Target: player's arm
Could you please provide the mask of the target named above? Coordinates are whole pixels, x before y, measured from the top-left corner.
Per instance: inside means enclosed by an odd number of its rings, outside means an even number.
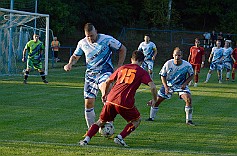
[[[157,48],[153,48],[154,54],[152,58],[152,60],[155,60],[155,58],[157,54]]]
[[[127,50],[125,46],[122,44],[121,48],[119,50],[119,58],[117,68],[118,68],[123,65],[124,61],[125,61],[126,53]]]
[[[163,85],[165,89],[165,94],[168,94],[169,93],[169,89],[170,89],[168,85],[167,84],[166,76],[161,76],[161,80]]]
[[[231,57],[234,63],[236,63],[236,61],[233,55],[233,54],[232,52]]]
[[[209,57],[208,61],[210,64],[212,59],[213,55],[213,54],[211,53]]]
[[[189,76],[182,85],[181,88],[181,89],[185,89],[185,88],[193,78],[194,76],[194,74],[193,74]],[[189,75],[189,74],[188,73],[188,75]]]
[[[25,62],[26,58],[26,53],[27,49],[26,46],[23,50],[23,53],[22,62]]]
[[[151,103],[153,107],[157,101],[157,90],[156,86],[153,81],[152,81],[147,84],[149,85],[152,95],[153,99],[152,97],[152,103]]]
[[[77,63],[77,62],[80,58],[82,56],[78,56],[74,54],[70,57],[68,64],[65,65],[64,68],[65,71],[70,71],[71,70],[73,65]]]
[[[202,59],[201,68],[205,67],[204,66],[205,60],[205,55],[202,55]]]
[[[101,97],[103,103],[105,103],[107,98],[107,96],[111,88],[111,86],[114,81],[109,78],[103,83],[102,82],[101,88],[100,88],[102,96]]]

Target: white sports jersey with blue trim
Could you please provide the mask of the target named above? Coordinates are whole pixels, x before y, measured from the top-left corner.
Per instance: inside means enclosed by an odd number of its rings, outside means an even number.
[[[234,50],[230,47],[228,48],[223,48],[224,50],[223,54],[224,58],[223,61],[226,62],[231,62],[232,60],[231,55],[233,51]]]
[[[221,59],[223,55],[224,49],[222,48],[213,47],[211,53],[212,55],[213,53],[212,62],[215,63],[220,63],[221,62],[220,59]]]
[[[85,55],[87,67],[87,71],[91,71],[96,73],[99,72],[106,73],[104,72],[110,71],[108,72],[113,72],[113,67],[111,59],[112,52],[115,52],[119,50],[122,45],[123,44],[111,36],[103,34],[98,34],[98,38],[96,42],[94,43],[89,43],[86,37],[78,42],[78,44],[76,50],[75,49],[74,53],[76,56],[80,56],[84,53]]]
[[[174,63],[174,59],[171,59],[166,62],[162,68],[159,74],[162,76],[166,77],[167,83],[167,85],[171,87],[171,86],[179,88],[185,81],[188,74],[189,76],[193,75],[194,73],[193,69],[190,63],[184,60],[182,60],[182,64],[180,65],[175,65]]]
[[[156,45],[152,42],[150,41],[148,44],[144,42],[140,43],[139,48],[138,46],[138,50],[142,51],[145,57],[145,60],[151,60],[154,54],[154,49],[156,49]]]

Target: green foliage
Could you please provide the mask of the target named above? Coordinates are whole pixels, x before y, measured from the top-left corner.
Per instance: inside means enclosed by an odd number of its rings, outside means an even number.
[[[190,86],[192,92],[194,111],[193,118],[197,126],[194,127],[185,125],[184,101],[178,99],[177,93],[173,95],[172,99],[165,101],[160,106],[157,119],[153,122],[147,122],[143,120],[149,116],[149,107],[146,106],[146,102],[152,97],[147,86],[142,85],[137,92],[136,97],[136,105],[140,112],[143,119],[140,126],[124,140],[131,147],[127,148],[122,148],[113,143],[113,140],[103,138],[98,134],[93,138],[87,147],[79,147],[77,143],[82,137],[86,130],[86,126],[84,118],[84,103],[83,94],[84,74],[85,66],[75,66],[73,70],[67,73],[62,70],[63,63],[58,63],[54,69],[49,69],[49,74],[47,78],[50,83],[46,85],[42,83],[40,77],[29,76],[28,85],[22,85],[22,77],[0,77],[0,93],[1,97],[0,108],[0,153],[5,156],[16,155],[117,155],[182,155],[186,156],[193,155],[235,155],[237,151],[236,147],[237,141],[236,133],[237,129],[236,119],[237,115],[236,100],[236,94],[237,86],[236,82],[225,82],[222,84],[217,84],[217,75],[213,74],[209,83],[203,84],[208,68],[201,70],[199,87],[195,88]],[[115,134],[119,133],[127,123],[118,115],[114,123],[115,127]],[[162,85],[157,74],[161,67],[155,67],[154,72],[154,79],[158,88]],[[96,103],[96,113],[97,119],[103,105],[101,102],[99,93]]]

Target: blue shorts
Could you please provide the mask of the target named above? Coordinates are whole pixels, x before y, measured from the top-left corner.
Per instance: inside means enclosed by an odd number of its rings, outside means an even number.
[[[153,70],[154,62],[153,60],[144,60],[143,65],[142,63],[142,68],[145,69],[151,70],[152,71]]]
[[[221,63],[213,63],[213,61],[210,65],[210,70],[212,71],[216,69],[219,70],[223,70],[223,64]]]
[[[184,90],[180,89],[180,87],[170,87],[170,90],[168,94],[165,94],[165,89],[163,85],[162,86],[158,92],[158,96],[159,96],[165,99],[170,99],[174,92],[177,92],[178,93],[180,98],[181,98],[181,95],[186,94],[191,94],[191,92],[188,87],[187,85]]]
[[[223,65],[225,67],[222,67],[228,70],[231,70],[232,68],[232,63],[230,62],[224,62]]]
[[[107,80],[112,73],[112,72],[99,73],[87,72],[86,72],[85,76],[84,93],[84,97],[85,99],[92,98],[96,98],[97,96],[100,85]]]

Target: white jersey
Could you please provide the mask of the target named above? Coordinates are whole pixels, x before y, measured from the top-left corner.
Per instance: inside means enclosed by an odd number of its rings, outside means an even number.
[[[87,71],[95,72],[95,73],[99,72],[102,73],[109,72],[113,72],[113,67],[111,59],[112,52],[117,51],[119,50],[122,45],[123,44],[111,36],[103,34],[98,34],[98,38],[96,42],[94,43],[89,43],[86,37],[85,38],[80,40],[74,53],[76,56],[80,56],[84,53],[85,55],[87,67]]]
[[[145,43],[145,42],[140,43],[139,48],[138,46],[138,50],[142,51],[145,57],[145,60],[152,60],[152,58],[156,49],[156,45],[152,42],[150,41],[149,43]]]
[[[224,50],[223,54],[224,58],[223,61],[226,62],[231,62],[232,60],[231,55],[233,51],[234,50],[230,47],[228,48],[223,48]]]
[[[213,53],[212,62],[215,63],[220,63],[221,61],[221,59],[223,56],[224,49],[222,48],[213,47],[211,53],[212,55]]]
[[[159,74],[164,77],[166,77],[167,83],[167,85],[171,87],[171,86],[179,88],[186,80],[187,75],[191,76],[191,75],[195,74],[194,73],[193,69],[190,63],[184,60],[182,60],[182,64],[180,65],[175,65],[174,63],[174,59],[171,59],[166,62],[162,68]]]

